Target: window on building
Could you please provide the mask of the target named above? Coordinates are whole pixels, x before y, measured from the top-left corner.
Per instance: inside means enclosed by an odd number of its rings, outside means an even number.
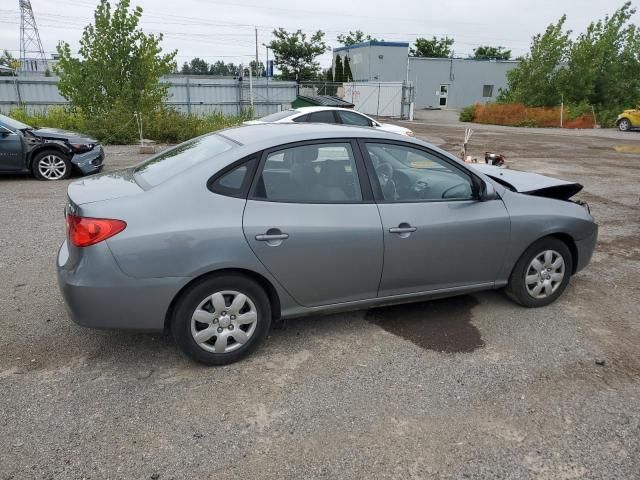
[[[488,98],[493,97],[493,95],[494,85],[484,85],[483,88],[483,97]]]

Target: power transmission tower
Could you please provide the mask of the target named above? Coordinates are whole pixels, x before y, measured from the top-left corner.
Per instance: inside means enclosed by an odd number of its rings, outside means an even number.
[[[19,6],[21,15],[20,32],[20,71],[25,72],[45,72],[48,68],[48,64],[46,60],[43,46],[40,37],[30,0],[19,0]]]

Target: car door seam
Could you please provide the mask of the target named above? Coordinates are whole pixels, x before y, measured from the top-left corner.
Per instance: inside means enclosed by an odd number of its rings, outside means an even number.
[[[297,305],[304,308],[308,308],[300,303],[289,291],[277,278],[271,270],[267,266],[256,252],[253,247],[249,239],[245,230],[244,223],[246,209],[248,205],[249,199],[245,199],[245,204],[243,207],[242,214],[241,227],[243,236],[249,248],[257,260],[264,268],[266,272],[268,272],[271,277],[272,281],[282,288]]]

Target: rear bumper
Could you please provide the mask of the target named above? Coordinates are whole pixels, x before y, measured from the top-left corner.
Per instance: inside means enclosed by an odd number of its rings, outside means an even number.
[[[594,229],[591,235],[576,242],[577,254],[577,258],[576,273],[584,268],[589,264],[591,259],[597,242],[598,230],[598,226],[594,224]]]
[[[57,273],[59,286],[70,316],[75,323],[92,328],[115,329],[126,329],[148,331],[159,331],[164,329],[166,315],[172,300],[188,279],[173,277],[140,279],[127,276],[118,267],[108,247],[104,242],[90,247],[86,247],[79,258],[70,258],[74,255],[69,249],[66,241],[61,245],[57,258]]]
[[[72,164],[84,175],[86,175],[100,172],[103,168],[104,156],[104,151],[102,145],[98,145],[88,152],[79,154],[74,154],[71,160]]]

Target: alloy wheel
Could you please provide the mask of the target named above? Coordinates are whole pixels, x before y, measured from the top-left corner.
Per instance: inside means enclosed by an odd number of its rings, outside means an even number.
[[[67,172],[67,165],[63,159],[56,155],[50,154],[43,157],[38,161],[38,165],[37,167],[40,174],[47,180],[58,180],[64,177]]]
[[[191,317],[191,335],[198,346],[206,351],[219,354],[232,352],[240,348],[249,341],[255,332],[258,318],[257,310],[251,298],[240,292],[232,290],[224,290],[212,294],[201,301]]]
[[[530,263],[526,271],[525,281],[527,292],[531,297],[539,299],[546,298],[552,295],[562,283],[565,275],[565,263],[563,258],[559,253],[554,250],[547,250],[536,255]]]
[[[627,131],[630,129],[631,125],[628,119],[623,119],[619,122],[618,126],[620,131]]]

